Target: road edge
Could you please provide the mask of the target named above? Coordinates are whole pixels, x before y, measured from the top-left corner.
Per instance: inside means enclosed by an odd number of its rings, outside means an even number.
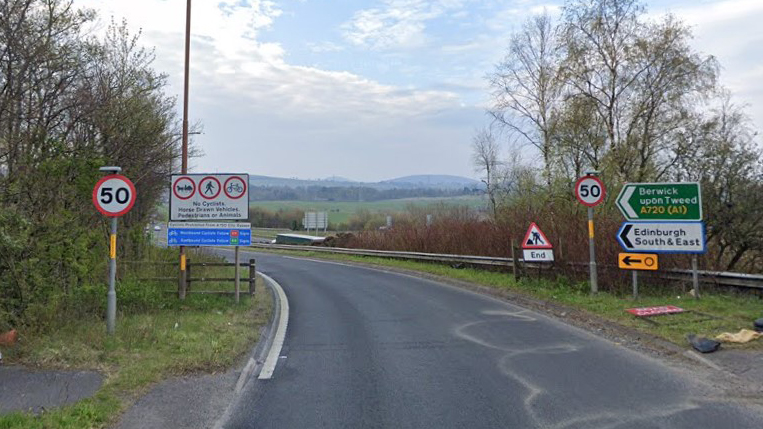
[[[258,341],[246,365],[240,374],[235,387],[233,397],[223,413],[214,425],[214,429],[222,429],[224,422],[230,419],[230,414],[238,396],[248,381],[254,379],[254,374],[258,374],[258,379],[270,379],[277,363],[285,338],[289,315],[289,308],[288,299],[279,283],[262,272],[256,272],[264,281],[271,293],[274,304],[274,310],[268,324],[264,329],[264,341]],[[267,377],[262,377],[264,368],[268,368]]]
[[[271,379],[279,358],[285,339],[286,332],[288,327],[289,311],[289,306],[288,299],[283,289],[280,284],[270,277],[263,273],[259,274],[265,279],[274,295],[277,296],[276,302],[278,303],[278,323],[266,358],[258,375],[258,380]]]

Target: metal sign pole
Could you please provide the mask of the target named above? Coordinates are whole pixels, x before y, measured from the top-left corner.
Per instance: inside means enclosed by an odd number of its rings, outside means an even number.
[[[698,275],[698,256],[695,254],[693,254],[691,264],[692,262],[692,278],[694,291],[695,299],[700,299],[700,295]]]
[[[638,298],[638,271],[633,269],[632,274],[633,295],[634,300]]]
[[[590,270],[590,275],[591,293],[595,295],[598,291],[596,259],[595,257],[594,228],[593,211],[593,207],[588,207],[588,219],[589,241],[589,246],[590,260],[589,264]]]
[[[239,256],[239,252],[240,246],[235,246],[235,270],[234,268],[235,275],[235,301],[237,305],[240,300],[240,278],[239,280],[240,272],[240,268],[239,263],[240,261]]]
[[[107,294],[107,331],[108,335],[113,335],[115,331],[116,305],[116,294],[115,290],[116,272],[116,251],[117,229],[117,217],[112,217],[111,222],[110,245],[109,278],[109,288]]]

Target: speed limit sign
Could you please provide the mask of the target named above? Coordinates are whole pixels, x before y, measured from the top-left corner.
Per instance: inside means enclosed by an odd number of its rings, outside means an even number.
[[[113,174],[101,178],[94,187],[92,199],[95,206],[102,214],[108,217],[118,217],[127,213],[133,206],[136,200],[136,190],[134,185],[127,177],[117,174]]]
[[[599,204],[604,200],[606,193],[605,187],[602,181],[597,177],[591,175],[582,177],[576,182],[575,189],[575,194],[579,202],[589,207],[593,207]]]

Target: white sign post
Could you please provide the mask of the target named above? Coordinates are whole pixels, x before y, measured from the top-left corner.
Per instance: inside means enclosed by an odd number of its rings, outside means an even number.
[[[100,172],[112,173],[100,179],[93,188],[92,200],[97,210],[106,216],[111,218],[111,222],[109,262],[109,288],[107,294],[107,335],[113,335],[115,330],[116,304],[115,282],[116,272],[116,251],[117,229],[117,218],[127,213],[135,204],[137,193],[134,185],[127,177],[117,174],[121,171],[121,167],[101,167]]]
[[[231,220],[249,220],[249,174],[185,174],[183,175],[173,175],[171,179],[170,206],[170,221],[192,221],[199,220],[208,221]]]

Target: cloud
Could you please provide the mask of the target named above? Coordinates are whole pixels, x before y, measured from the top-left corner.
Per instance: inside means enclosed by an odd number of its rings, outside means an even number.
[[[343,35],[346,40],[356,46],[378,50],[401,49],[412,49],[424,47],[428,44],[429,38],[425,31],[427,22],[441,17],[447,13],[459,14],[464,12],[465,0],[440,0],[436,1],[418,0],[384,0],[382,7],[373,8],[357,11],[351,20],[342,25]]]
[[[341,45],[332,42],[327,41],[323,42],[317,43],[312,42],[308,42],[307,45],[311,52],[321,54],[319,53],[334,52],[339,52],[344,51],[345,47]]]
[[[456,171],[467,155],[452,157],[464,135],[450,125],[458,112],[464,110],[456,93],[441,89],[424,90],[381,83],[354,73],[290,64],[283,45],[265,40],[281,12],[272,1],[227,2],[194,2],[191,47],[190,120],[204,123],[205,135],[196,138],[206,156],[193,161],[201,170],[257,171],[261,173],[298,175],[313,174],[316,168],[327,168],[329,172],[361,178],[380,178],[395,174],[410,174],[422,170],[419,159],[401,160],[398,151],[410,146],[412,153],[426,154],[436,145],[452,145],[452,149],[437,159],[451,171]],[[182,89],[185,18],[185,0],[133,0],[129,2],[104,2],[93,0],[76,0],[75,5],[97,6],[106,21],[112,13],[115,19],[125,18],[132,29],[143,28],[143,45],[155,46],[157,70],[169,73],[172,92],[179,96]],[[314,162],[325,159],[326,153],[353,155],[339,171]],[[339,51],[339,46],[329,43],[317,43],[311,48],[322,52]],[[276,160],[290,158],[288,168]]]

